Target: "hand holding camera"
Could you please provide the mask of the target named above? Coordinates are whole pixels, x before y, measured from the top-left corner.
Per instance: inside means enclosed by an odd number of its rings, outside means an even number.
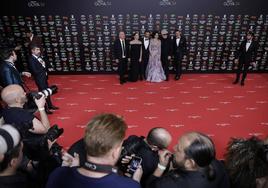
[[[159,161],[160,165],[164,166],[165,167],[169,164],[170,160],[171,156],[172,158],[172,153],[170,151],[166,150],[159,150],[158,153],[159,157]]]
[[[36,106],[37,106],[39,110],[42,109],[44,109],[44,107],[46,103],[45,97],[44,94],[41,93],[40,96],[41,94],[41,98],[37,99],[39,98],[34,98]]]

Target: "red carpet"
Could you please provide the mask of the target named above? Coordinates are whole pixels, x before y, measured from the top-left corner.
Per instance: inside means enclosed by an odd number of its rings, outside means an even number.
[[[209,135],[214,141],[216,145],[218,158],[222,158],[228,141],[232,137],[248,137],[254,135],[264,138],[268,135],[268,74],[249,74],[244,87],[231,84],[234,78],[234,74],[185,74],[180,81],[169,80],[169,82],[155,83],[149,83],[144,81],[119,85],[117,75],[82,75],[50,76],[49,83],[59,85],[59,93],[52,97],[55,105],[60,107],[60,110],[49,116],[51,124],[57,124],[65,129],[64,135],[58,141],[67,148],[75,141],[83,136],[85,125],[93,115],[103,112],[111,112],[123,116],[129,126],[128,134],[144,135],[153,127],[159,126],[168,128],[173,136],[172,146],[177,142],[177,138],[183,133],[189,131],[200,131]]]

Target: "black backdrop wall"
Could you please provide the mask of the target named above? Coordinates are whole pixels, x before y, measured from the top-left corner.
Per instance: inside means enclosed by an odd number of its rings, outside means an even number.
[[[49,71],[56,74],[65,73],[111,73],[116,72],[117,66],[113,60],[112,53],[112,48],[113,42],[117,35],[119,30],[125,30],[128,37],[135,31],[140,31],[142,35],[146,29],[153,31],[154,30],[168,29],[172,38],[176,29],[181,28],[188,41],[188,56],[183,61],[183,70],[186,72],[233,72],[235,68],[233,61],[236,49],[245,36],[246,32],[251,29],[255,32],[256,40],[258,40],[260,45],[258,51],[257,58],[258,66],[252,69],[253,72],[268,72],[268,66],[267,60],[268,56],[268,0],[262,0],[146,0],[39,0],[35,1],[25,0],[11,0],[1,3],[0,12],[0,37],[9,39],[17,44],[22,44],[23,48],[21,49],[22,59],[25,66],[27,65],[27,48],[24,44],[25,38],[25,29],[30,28],[38,35],[43,38],[45,54],[51,67]],[[170,69],[174,69],[171,64]]]

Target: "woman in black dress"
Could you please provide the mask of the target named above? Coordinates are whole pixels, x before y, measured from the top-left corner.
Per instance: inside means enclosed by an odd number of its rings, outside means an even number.
[[[136,82],[138,80],[139,70],[139,65],[142,61],[142,43],[139,39],[139,33],[137,32],[136,31],[133,35],[133,40],[130,41],[130,66],[129,77],[129,81],[134,82]]]

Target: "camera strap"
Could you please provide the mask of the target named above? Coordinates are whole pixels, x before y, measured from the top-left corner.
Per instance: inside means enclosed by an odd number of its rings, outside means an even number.
[[[93,171],[107,173],[112,173],[110,172],[117,173],[117,169],[113,166],[109,165],[103,165],[94,163],[87,161],[86,161],[82,167],[88,170]]]

